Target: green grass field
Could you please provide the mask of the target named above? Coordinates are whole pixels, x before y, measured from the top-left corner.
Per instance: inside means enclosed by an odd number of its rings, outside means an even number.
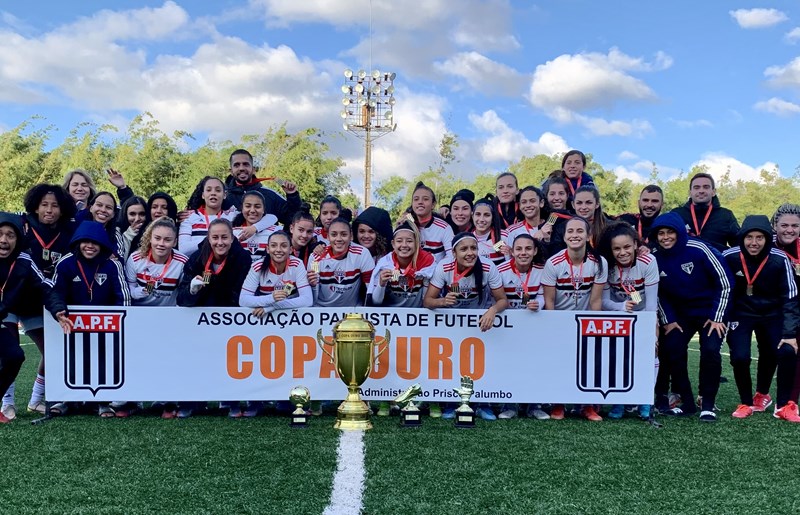
[[[718,404],[724,409],[717,424],[701,424],[697,419],[665,420],[666,427],[658,430],[634,418],[596,423],[573,419],[558,422],[523,419],[492,422],[479,421],[475,430],[456,430],[450,421],[425,419],[421,429],[400,429],[397,418],[374,418],[375,428],[365,435],[367,477],[363,513],[798,513],[800,509],[797,457],[800,453],[800,427],[773,419],[770,411],[741,421],[729,417],[737,401],[733,382],[722,384]],[[18,420],[0,428],[0,444],[5,452],[1,513],[321,513],[329,501],[336,464],[337,431],[332,429],[333,415],[313,419],[310,429],[290,430],[287,419],[273,416],[249,420],[232,420],[219,416],[198,416],[188,420],[162,420],[152,415],[104,421],[95,416],[71,416],[32,427],[33,416],[24,412],[38,356],[34,346],[24,346],[29,358],[17,383]],[[692,377],[696,377],[697,353],[692,352]],[[723,356],[725,376],[733,377]]]

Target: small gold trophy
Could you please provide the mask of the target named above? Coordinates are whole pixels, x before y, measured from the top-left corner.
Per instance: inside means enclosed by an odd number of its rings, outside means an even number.
[[[311,272],[318,273],[319,273],[320,268],[319,267],[319,262],[315,260],[313,262],[312,260],[309,267]]]
[[[289,392],[289,401],[297,407],[291,415],[291,421],[290,426],[294,428],[304,428],[308,426],[308,414],[305,409],[305,406],[310,402],[311,398],[309,390],[304,386],[296,386]]]
[[[546,223],[552,226],[557,222],[558,218],[558,216],[557,215],[553,213],[552,215],[551,213],[546,222]]]
[[[357,313],[350,313],[333,327],[333,354],[327,351],[321,328],[317,334],[318,344],[335,365],[339,376],[348,388],[347,398],[338,407],[337,418],[334,428],[345,430],[364,430],[371,429],[370,410],[361,397],[359,391],[360,387],[368,377],[374,363],[378,365],[378,358],[388,347],[390,332],[386,331],[385,342],[388,346],[375,355],[375,326]]]
[[[422,393],[422,389],[420,383],[415,383],[395,398],[394,402],[398,405],[402,407],[401,412],[401,426],[406,427],[419,427],[421,423],[420,409],[414,403],[414,398],[418,396]]]
[[[461,405],[456,409],[455,426],[458,428],[471,428],[475,427],[475,412],[469,405],[469,401],[474,391],[473,386],[473,379],[467,375],[461,376],[461,387],[453,390],[461,399]]]

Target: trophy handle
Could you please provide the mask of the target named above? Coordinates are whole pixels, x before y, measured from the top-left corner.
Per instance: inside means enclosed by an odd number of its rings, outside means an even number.
[[[317,335],[317,341],[319,346],[322,350],[324,353],[328,355],[330,359],[330,363],[334,363],[334,358],[332,354],[325,349],[325,343],[322,332],[322,329],[319,329]]]
[[[379,358],[388,348],[390,340],[391,334],[390,336],[390,332],[387,328],[386,332],[384,342],[386,345],[375,357],[375,364],[376,366],[380,364]]]

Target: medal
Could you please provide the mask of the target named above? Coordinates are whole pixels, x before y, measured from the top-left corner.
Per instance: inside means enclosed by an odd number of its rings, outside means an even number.
[[[42,257],[44,261],[50,261],[50,250],[46,248],[43,248],[42,251]]]
[[[496,252],[500,252],[501,250],[505,245],[505,243],[501,240],[495,243],[494,242],[493,248],[495,251]]]
[[[530,299],[530,297],[528,293],[526,292],[522,294],[522,302],[523,306],[525,306],[529,303]]]
[[[319,262],[317,261],[312,261],[310,265],[310,271],[314,273],[319,273]]]
[[[396,269],[393,269],[392,272],[391,276],[391,280],[392,282],[396,282],[399,280],[400,276],[400,270]]]
[[[145,286],[145,290],[148,295],[152,294],[152,293],[155,288],[155,282],[151,280],[147,282]]]
[[[642,300],[640,292],[634,289],[634,290],[630,292],[630,298],[633,303],[638,305],[638,304],[642,302]]]
[[[752,284],[748,284],[746,287],[746,295],[749,296],[753,296],[753,286]]]
[[[740,258],[745,279],[746,283],[746,296],[753,296],[754,292],[754,286],[755,281],[766,264],[769,258],[769,255],[767,255],[758,267],[755,273],[751,276],[745,260],[744,253],[740,253]]]
[[[794,269],[795,275],[800,276],[800,263],[795,263],[794,265]]]
[[[294,287],[292,284],[288,283],[283,286],[283,291],[286,293],[287,297],[290,296],[293,291]]]
[[[205,285],[209,285],[212,273],[208,270],[204,270],[202,277],[203,283]]]
[[[550,225],[555,225],[556,222],[558,217],[557,216],[555,213],[553,213],[549,215],[549,216],[546,223]]]

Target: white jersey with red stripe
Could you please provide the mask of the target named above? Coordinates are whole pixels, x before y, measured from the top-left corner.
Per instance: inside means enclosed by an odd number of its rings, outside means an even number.
[[[275,232],[280,230],[280,226],[272,225],[262,230],[258,231],[252,236],[245,240],[241,240],[241,234],[245,227],[238,227],[234,228],[234,235],[239,241],[241,245],[251,256],[252,261],[255,262],[262,260],[267,251],[269,237]]]
[[[319,264],[319,283],[314,289],[314,305],[322,307],[351,307],[361,304],[359,295],[362,284],[368,285],[375,265],[374,261],[368,249],[355,243],[351,243],[346,255],[340,259],[335,259],[330,256],[329,247],[322,256],[314,256],[314,260]]]
[[[314,235],[318,241],[324,243],[326,246],[330,244],[328,237],[328,233],[326,229],[322,227],[314,227]]]
[[[179,242],[178,246],[181,252],[188,256],[190,256],[198,251],[199,246],[206,237],[208,233],[208,227],[212,222],[218,218],[222,218],[232,221],[240,213],[235,207],[231,207],[229,210],[220,212],[216,215],[207,215],[202,207],[194,211],[180,224],[179,231]],[[261,220],[254,225],[257,230],[262,230],[277,223],[277,216],[270,214],[266,214]]]
[[[508,307],[512,309],[523,309],[527,307],[527,302],[523,302],[523,297],[526,293],[529,301],[536,300],[540,292],[540,285],[544,267],[537,264],[532,265],[527,273],[520,273],[516,268],[514,260],[513,259],[498,266],[498,271],[503,282],[504,291],[508,302]],[[544,306],[542,301],[539,306]],[[527,285],[527,292],[524,286]]]
[[[188,260],[187,256],[177,251],[173,251],[172,258],[167,264],[157,264],[151,261],[137,250],[128,257],[125,266],[125,274],[132,299],[132,304],[136,306],[176,306],[177,288],[185,265]],[[152,283],[152,292],[148,293],[147,288],[148,283]]]
[[[301,260],[290,255],[283,273],[278,274],[272,265],[267,271],[263,270],[263,261],[254,262],[243,284],[239,302],[241,307],[262,307],[276,309],[293,309],[303,307],[310,307],[313,303],[313,295],[308,282],[306,270]],[[287,285],[291,285],[291,292],[286,299],[276,302],[273,296],[274,291],[284,289]]]
[[[508,227],[506,232],[505,241],[509,247],[513,247],[513,243],[516,237],[522,234],[527,234],[532,236],[540,229],[537,227],[532,227],[528,225],[525,221],[520,221]]]
[[[447,222],[440,218],[433,216],[426,226],[420,228],[421,247],[432,254],[437,263],[443,259],[452,257],[452,242],[454,235],[453,230]]]
[[[392,252],[380,258],[372,273],[372,277],[366,294],[371,296],[374,303],[378,305],[397,307],[422,307],[425,293],[430,279],[436,267],[435,261],[427,267],[414,271],[413,277],[401,273],[394,261]],[[380,286],[380,272],[386,269],[394,270],[398,269],[398,280],[390,279],[384,288]]]
[[[631,299],[630,294],[633,290],[638,291],[642,301],[634,306],[634,311],[642,311],[646,309],[647,302],[646,287],[657,285],[660,279],[658,266],[655,257],[649,255],[638,256],[633,266],[629,267],[615,266],[608,271],[608,281],[604,289],[608,291],[609,300],[616,303],[623,303]]]
[[[457,302],[454,308],[484,308],[494,304],[494,299],[491,290],[502,287],[503,283],[497,268],[491,261],[486,258],[479,256],[479,262],[482,267],[483,277],[483,303],[480,303],[473,273],[459,279],[457,287]],[[454,257],[438,262],[430,281],[430,285],[440,289],[440,295],[445,296],[452,287],[456,270],[456,262]]]
[[[487,258],[493,262],[497,266],[506,261],[507,259],[503,253],[495,249],[494,246],[496,242],[491,238],[491,232],[484,235],[479,235],[473,232],[478,242],[478,249],[479,255]],[[507,230],[501,230],[501,241],[505,243],[507,241],[508,235]]]
[[[541,280],[541,286],[552,286],[556,288],[555,305],[555,310],[589,310],[591,293],[594,284],[605,284],[607,280],[607,264],[603,257],[596,258],[588,253],[582,263],[572,264],[567,255],[568,250],[564,250],[549,258],[545,265]]]

